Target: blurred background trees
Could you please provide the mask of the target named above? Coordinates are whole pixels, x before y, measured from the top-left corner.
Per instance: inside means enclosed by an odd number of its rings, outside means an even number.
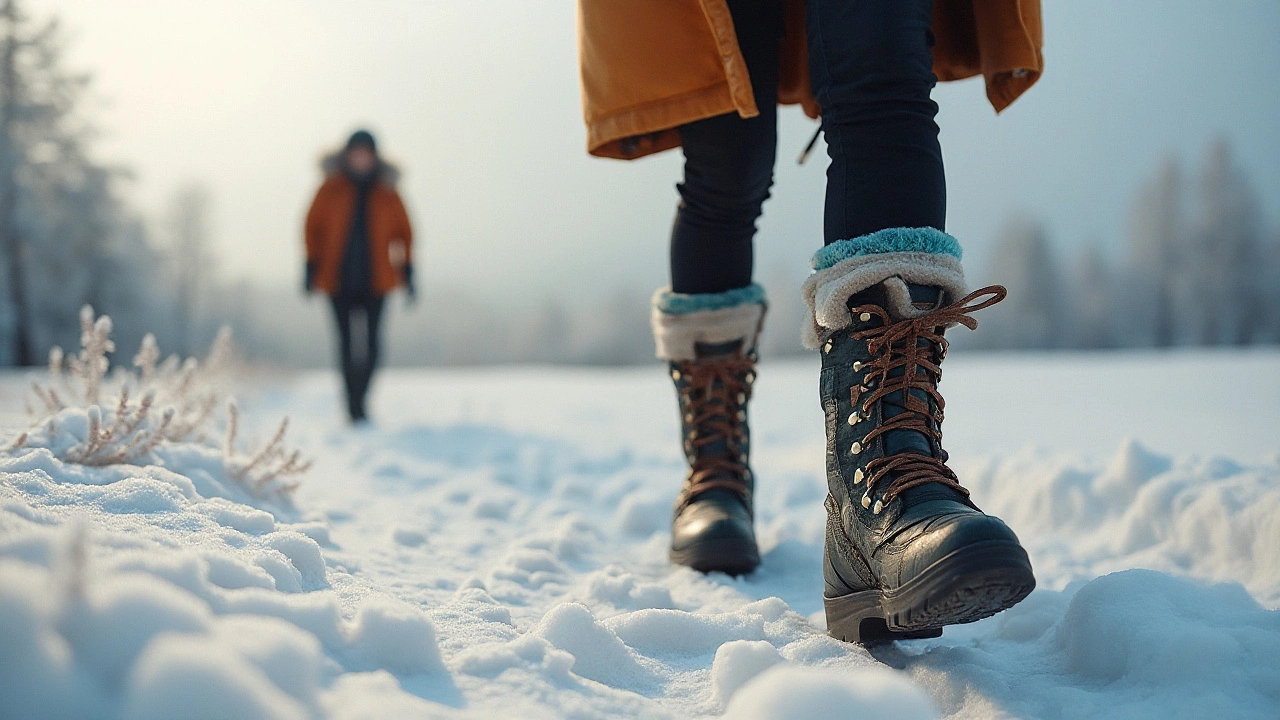
[[[1109,255],[1095,244],[1086,245],[1080,257],[1058,260],[1042,226],[1022,217],[1007,224],[985,278],[1007,285],[1010,299],[988,312],[971,344],[992,348],[1116,348],[1272,344],[1280,342],[1280,231],[1265,226],[1256,189],[1234,162],[1231,148],[1224,139],[1211,142],[1199,167],[1189,175],[1174,158],[1166,160],[1136,197],[1124,252]]]
[[[0,359],[7,365],[43,364],[50,345],[74,346],[78,340],[78,309],[86,303],[123,318],[121,337],[125,343],[135,343],[155,318],[152,294],[156,293],[159,257],[148,244],[144,226],[121,199],[119,186],[126,177],[123,169],[96,164],[88,155],[95,129],[83,111],[89,78],[62,67],[63,39],[56,19],[38,25],[26,16],[17,0],[0,2],[0,240],[5,268],[0,282],[4,283]]]

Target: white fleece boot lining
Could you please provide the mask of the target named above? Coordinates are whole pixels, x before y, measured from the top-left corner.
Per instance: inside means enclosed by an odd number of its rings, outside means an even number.
[[[954,302],[968,293],[960,260],[949,254],[906,252],[873,254],[851,258],[814,273],[805,282],[801,291],[811,314],[811,321],[802,331],[802,340],[805,348],[816,349],[830,333],[849,326],[852,320],[846,303],[852,295],[881,282],[886,282],[886,294],[890,312],[899,317],[917,317],[927,311],[913,307],[906,283],[911,283],[941,287],[947,295],[947,302]]]
[[[659,359],[680,361],[696,359],[695,343],[720,344],[742,339],[744,353],[755,349],[763,321],[766,306],[757,302],[728,308],[680,314],[665,313],[655,307],[651,311],[651,320],[656,346],[656,355]]]

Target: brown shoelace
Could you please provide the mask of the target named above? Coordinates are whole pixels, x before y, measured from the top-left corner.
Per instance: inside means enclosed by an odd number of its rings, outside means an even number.
[[[872,359],[865,365],[869,370],[861,386],[856,385],[851,388],[853,406],[863,419],[869,418],[871,406],[894,393],[901,393],[903,411],[887,419],[868,433],[860,443],[866,445],[879,436],[899,430],[918,432],[936,441],[941,441],[944,401],[936,386],[942,372],[938,363],[945,356],[948,344],[942,333],[947,324],[957,323],[976,330],[977,322],[970,314],[1002,301],[1008,293],[1003,286],[992,285],[973,292],[951,305],[928,312],[916,318],[894,321],[885,309],[874,305],[858,306],[851,310],[856,321],[867,322],[873,315],[881,320],[879,327],[851,332],[851,338],[866,341]],[[873,459],[866,466],[866,491],[862,500],[864,507],[869,507],[872,490],[887,476],[893,476],[874,511],[877,515],[883,506],[908,489],[929,483],[938,483],[969,496],[969,491],[960,485],[957,476],[945,463],[946,459],[905,452]],[[914,395],[911,390],[920,390],[935,403],[936,412],[932,411],[928,402]],[[890,377],[890,371],[903,369],[901,376]],[[933,361],[935,345],[938,349],[938,362]]]
[[[682,506],[698,495],[715,488],[728,489],[746,498],[750,497],[749,474],[743,449],[746,427],[745,406],[750,397],[755,363],[750,357],[735,357],[723,359],[680,362],[676,368],[686,382],[680,389],[680,403],[685,425],[691,429],[685,440],[686,453],[693,459],[678,505]],[[700,455],[701,448],[723,441],[725,448],[723,453]]]

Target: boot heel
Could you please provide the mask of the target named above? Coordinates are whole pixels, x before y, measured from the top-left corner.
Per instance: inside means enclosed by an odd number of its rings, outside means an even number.
[[[942,635],[942,627],[897,631],[889,629],[881,603],[880,591],[870,590],[835,598],[824,597],[824,603],[828,634],[842,641],[867,645],[873,645],[900,640],[934,638]]]

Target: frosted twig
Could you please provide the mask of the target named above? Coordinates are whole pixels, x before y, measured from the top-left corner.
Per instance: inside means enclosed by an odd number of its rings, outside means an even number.
[[[29,438],[29,431],[24,431],[11,441],[5,449],[5,452],[11,453],[23,447]]]
[[[154,335],[147,332],[142,341],[140,347],[132,362],[134,366],[138,368],[140,375],[140,382],[143,387],[150,386],[156,375],[157,363],[160,357],[160,352]]]
[[[204,365],[207,371],[215,374],[223,371],[234,355],[234,344],[232,340],[232,331],[229,326],[223,325],[219,329],[214,341],[206,358]]]
[[[113,328],[110,316],[101,316],[95,321],[92,307],[86,304],[81,310],[81,339],[82,349],[77,358],[72,358],[70,364],[72,372],[79,376],[84,386],[84,402],[91,405],[98,403],[103,378],[110,366],[106,355],[115,350],[115,344],[109,339]]]
[[[93,456],[100,451],[103,446],[103,435],[101,427],[101,411],[98,406],[92,405],[87,410],[88,421],[85,438],[81,445],[71,448],[67,453],[67,459],[72,462],[83,464],[89,464]]]
[[[282,453],[282,447],[289,420],[286,415],[281,421],[276,432],[270,441],[245,464],[236,471],[237,475],[246,479],[252,471],[258,466],[269,462]]]
[[[227,414],[228,418],[227,429],[224,445],[224,458],[229,462],[234,455],[236,438],[238,432],[239,414],[238,405],[235,398],[229,398],[227,402]]]
[[[62,374],[64,362],[64,353],[61,347],[54,345],[49,352],[48,364],[51,381],[60,381],[62,378]]]
[[[56,392],[52,387],[46,388],[41,386],[37,383],[33,382],[32,389],[36,396],[45,406],[49,414],[55,414],[64,408]]]

